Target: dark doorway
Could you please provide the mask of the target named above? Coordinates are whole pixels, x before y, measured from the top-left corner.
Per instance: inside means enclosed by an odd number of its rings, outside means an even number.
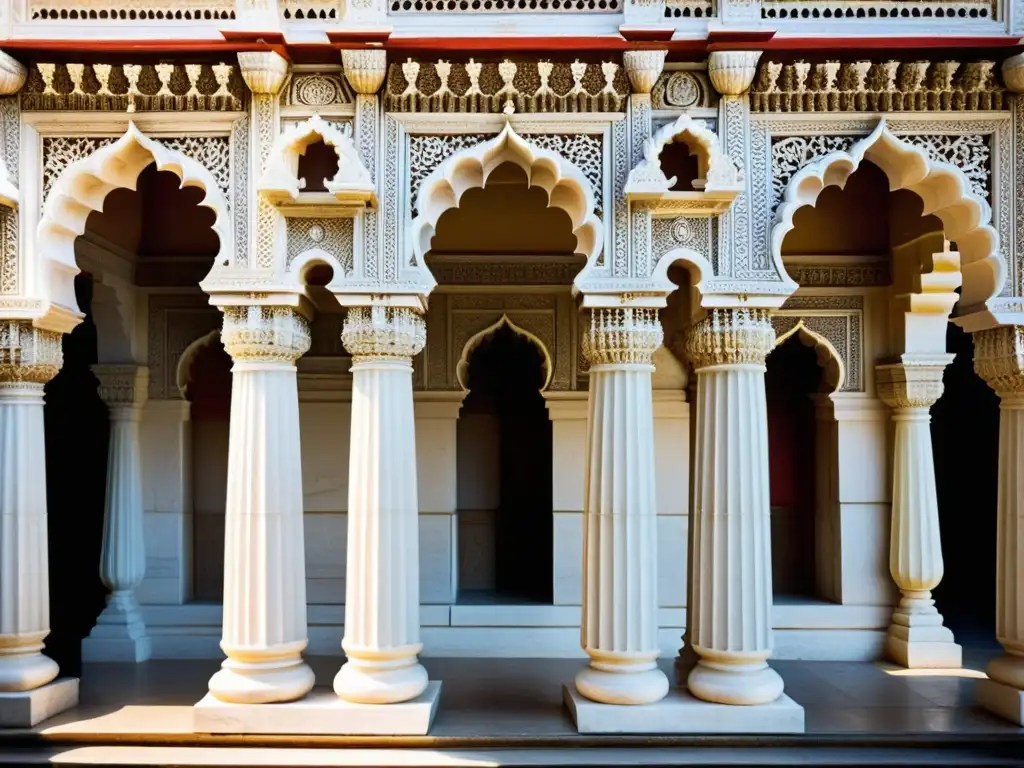
[[[815,449],[816,415],[812,395],[820,390],[822,374],[815,351],[801,342],[798,331],[772,351],[767,359],[766,384],[768,423],[773,589],[775,595],[815,596],[815,546],[816,458]]]
[[[541,390],[545,382],[546,370],[543,354],[534,343],[504,324],[479,345],[471,355],[468,382],[470,392],[463,404],[463,413],[489,415],[497,430],[497,481],[496,508],[493,512],[493,596],[502,601],[551,603],[553,596],[552,432]]]

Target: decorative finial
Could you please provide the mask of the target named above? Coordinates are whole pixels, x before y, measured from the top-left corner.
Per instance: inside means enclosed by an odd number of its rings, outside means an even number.
[[[512,99],[507,99],[504,105],[503,109],[503,113],[510,116],[515,113],[515,105]]]

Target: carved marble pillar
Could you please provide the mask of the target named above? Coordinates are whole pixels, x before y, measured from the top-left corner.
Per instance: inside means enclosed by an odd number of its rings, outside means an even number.
[[[242,76],[252,93],[250,110],[249,175],[250,199],[256,202],[251,209],[249,227],[249,247],[241,252],[248,254],[248,264],[248,268],[270,268],[274,265],[275,248],[283,235],[284,219],[267,199],[256,191],[259,179],[265,169],[268,157],[279,128],[279,103],[278,94],[288,74],[288,62],[275,52],[242,52],[237,55]],[[274,6],[276,14],[276,2],[265,0]]]
[[[892,408],[895,427],[890,552],[890,573],[903,595],[893,615],[886,642],[887,653],[896,662],[907,667],[961,667],[961,650],[935,607],[931,592],[941,581],[943,568],[929,410],[943,393],[942,374],[953,355],[944,354],[923,356],[904,354],[901,363],[876,366],[876,384],[880,399]]]
[[[100,396],[108,406],[110,423],[105,510],[100,575],[103,582],[111,592],[106,606],[82,648],[83,658],[88,661],[144,661],[151,656],[151,641],[142,618],[135,592],[145,576],[146,558],[143,522],[141,451],[139,424],[147,394],[148,368],[136,365],[97,365],[92,368],[100,383]]]
[[[657,521],[652,393],[653,354],[663,339],[657,309],[591,309],[591,321],[582,341],[589,364],[590,381],[584,510],[582,646],[591,663],[574,678],[578,693],[592,700],[609,704],[647,704],[661,700],[669,691],[668,679],[658,667]]]
[[[353,357],[351,370],[353,378],[349,479],[345,622],[342,644],[347,660],[334,679],[334,691],[344,700],[364,704],[386,704],[413,700],[425,691],[428,683],[427,673],[419,663],[419,555],[415,428],[412,391],[412,358],[426,345],[425,320],[411,309],[377,306],[349,308],[342,332],[342,342]]]
[[[58,674],[58,664],[41,653],[50,630],[49,619],[46,470],[44,423],[44,385],[58,373],[62,363],[61,334],[33,328],[29,321],[0,321],[0,693],[30,691],[51,682]]]
[[[691,580],[688,635],[699,660],[688,676],[689,692],[704,700],[726,704],[764,704],[780,698],[784,688],[782,678],[766,663],[772,651],[771,618],[772,592],[766,392],[764,383],[765,359],[776,338],[766,309],[716,309],[691,328],[685,348],[697,374],[693,505],[691,519],[693,541],[689,575]]]
[[[991,711],[1024,726],[1024,471],[1024,326],[1006,326],[975,333],[975,370],[996,392],[1000,399],[996,552],[996,635],[1005,652],[990,662],[987,669],[988,680],[979,681],[977,690],[980,703]]]
[[[290,307],[225,307],[221,341],[233,360],[225,528],[225,565],[222,649],[227,657],[208,685],[211,693],[219,701],[252,704],[289,701],[301,698],[313,687],[314,675],[301,656],[307,642],[302,478],[296,369],[295,362],[310,346],[308,321]]]

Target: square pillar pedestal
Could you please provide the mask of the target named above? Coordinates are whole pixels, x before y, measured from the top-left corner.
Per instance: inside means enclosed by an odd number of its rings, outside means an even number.
[[[692,695],[684,688],[672,688],[664,699],[656,703],[644,705],[612,705],[594,702],[582,696],[571,682],[563,684],[563,698],[580,734],[780,734],[803,733],[805,729],[804,709],[785,694],[770,704],[746,706],[716,704],[700,700]]]
[[[30,691],[0,693],[0,728],[29,728],[78,705],[79,697],[79,678],[61,678]]]
[[[976,696],[979,703],[988,710],[1018,725],[1024,726],[1024,691],[1008,685],[1007,685],[988,678],[977,681]]]
[[[420,696],[410,701],[392,704],[358,704],[344,701],[332,690],[325,688],[315,689],[302,699],[294,702],[261,704],[236,704],[221,702],[208,693],[194,708],[193,730],[197,733],[224,734],[338,735],[371,736],[427,735],[437,711],[442,682],[432,680]]]

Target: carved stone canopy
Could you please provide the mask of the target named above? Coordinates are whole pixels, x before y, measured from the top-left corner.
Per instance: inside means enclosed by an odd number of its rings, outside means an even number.
[[[326,201],[358,211],[376,205],[376,190],[369,173],[363,164],[353,143],[339,128],[315,114],[312,118],[292,126],[281,134],[272,147],[265,170],[258,187],[260,193],[274,205],[307,203],[325,207]],[[333,196],[333,200],[325,201],[322,194],[306,193],[302,191],[308,180],[298,178],[299,158],[310,145],[321,140],[334,149],[338,159],[338,171],[333,178],[323,180],[329,197]],[[330,215],[330,204],[317,215]],[[345,213],[339,208],[338,213]]]
[[[644,159],[630,172],[625,189],[626,197],[632,201],[642,201],[656,213],[660,203],[665,202],[675,209],[679,201],[688,201],[690,205],[686,215],[697,216],[717,215],[728,209],[737,195],[743,190],[742,168],[721,150],[718,137],[701,121],[682,114],[674,124],[666,125],[644,143]],[[681,141],[697,156],[699,178],[692,183],[696,191],[672,191],[676,178],[667,179],[662,169],[660,157],[664,147],[674,141]]]

